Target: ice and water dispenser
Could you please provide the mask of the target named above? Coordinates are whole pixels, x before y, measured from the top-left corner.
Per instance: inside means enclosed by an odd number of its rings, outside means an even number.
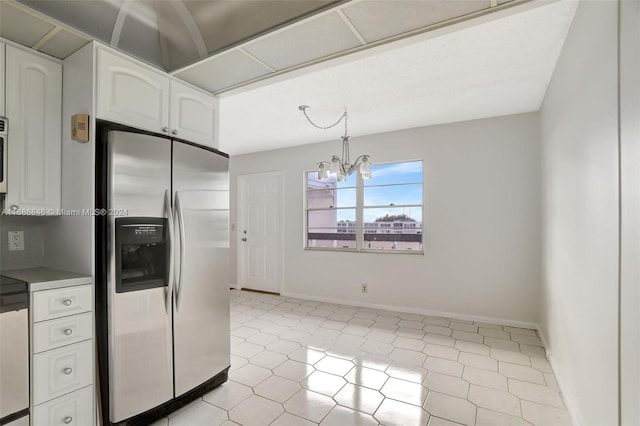
[[[167,227],[167,219],[163,218],[137,217],[115,219],[115,252],[116,292],[120,293],[166,286],[169,267],[169,239]]]

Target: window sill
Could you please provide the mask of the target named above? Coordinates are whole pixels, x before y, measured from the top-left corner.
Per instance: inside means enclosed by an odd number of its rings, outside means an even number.
[[[424,251],[412,250],[380,250],[366,249],[344,248],[343,249],[337,248],[323,248],[305,247],[304,250],[307,251],[328,252],[339,253],[344,252],[355,253],[382,254],[405,255],[424,255]]]

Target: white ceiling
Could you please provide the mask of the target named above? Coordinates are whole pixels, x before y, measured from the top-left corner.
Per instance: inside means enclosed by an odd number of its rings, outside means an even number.
[[[249,0],[237,1],[215,0],[0,0],[0,36],[35,49],[39,49],[63,59],[92,38],[99,40],[164,70],[207,91],[220,93],[337,57],[344,56],[436,28],[500,11],[529,0]]]
[[[303,103],[311,106],[309,113],[312,119],[320,124],[333,123],[341,114],[344,106],[349,108],[349,132],[356,142],[358,136],[416,127],[534,111],[539,109],[576,8],[577,0],[544,1],[536,0],[494,13],[318,64],[221,94],[221,150],[234,155],[311,143],[340,138],[342,126],[323,131],[313,128],[305,119],[297,107]]]

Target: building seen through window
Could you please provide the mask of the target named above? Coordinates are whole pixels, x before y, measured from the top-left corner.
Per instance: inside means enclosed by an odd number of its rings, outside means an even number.
[[[316,172],[307,172],[306,177],[307,186],[306,231],[307,239],[306,246],[310,249],[353,249],[368,251],[422,252],[423,248],[423,182],[422,161],[380,164],[372,166],[373,179],[362,180],[357,173],[350,175],[345,182],[338,182],[335,174],[326,179],[319,180]]]

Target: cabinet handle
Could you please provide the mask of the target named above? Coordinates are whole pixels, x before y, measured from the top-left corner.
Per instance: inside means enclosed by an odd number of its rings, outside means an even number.
[[[163,127],[162,130],[163,132],[167,133],[169,132],[169,128],[167,127]]]
[[[71,335],[73,331],[71,330],[73,329],[66,329],[62,332],[67,336]]]
[[[177,130],[173,130],[170,132],[174,135],[177,135],[178,133],[178,131]]]
[[[73,420],[73,418],[69,416],[68,416],[64,418],[63,421],[66,424],[70,424]]]
[[[68,367],[64,369],[63,372],[66,375],[70,375],[72,373],[73,369]]]
[[[70,306],[72,304],[72,300],[70,299],[64,299],[62,303],[66,306]]]

